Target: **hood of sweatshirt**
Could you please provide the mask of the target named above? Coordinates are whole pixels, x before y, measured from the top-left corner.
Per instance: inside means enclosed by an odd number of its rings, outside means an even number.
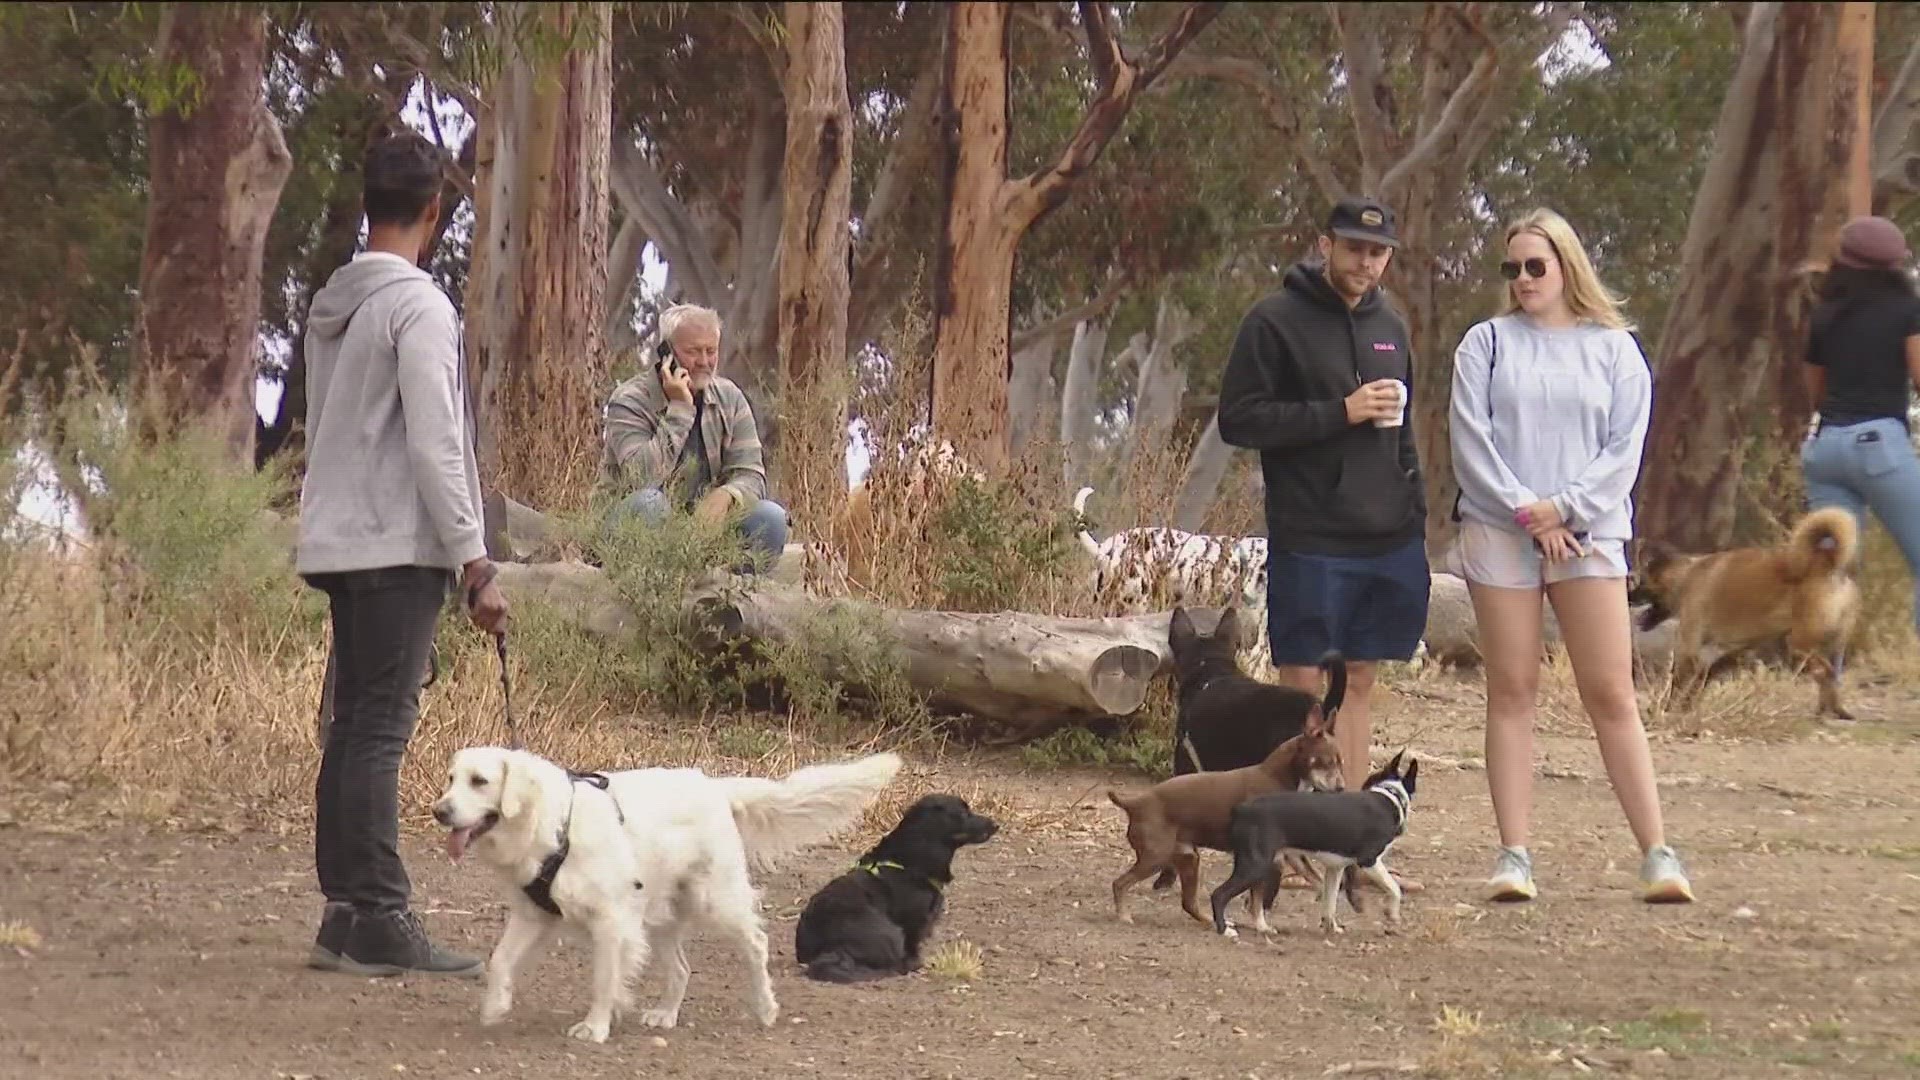
[[[1337,313],[1345,313],[1349,311],[1345,300],[1328,281],[1322,264],[1315,262],[1299,262],[1289,267],[1283,278],[1283,289],[1315,305]],[[1377,286],[1368,291],[1359,303],[1350,309],[1354,322],[1362,322],[1385,306],[1383,290]]]
[[[376,253],[355,258],[336,270],[314,297],[308,319],[307,333],[334,340],[344,333],[353,314],[368,298],[381,289],[400,281],[417,279],[432,284],[432,276],[398,256],[387,253]]]

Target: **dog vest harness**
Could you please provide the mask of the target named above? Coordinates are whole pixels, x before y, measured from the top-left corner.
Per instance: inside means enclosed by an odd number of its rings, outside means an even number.
[[[535,877],[522,887],[524,894],[538,907],[556,917],[563,913],[552,897],[551,892],[555,879],[570,851],[570,827],[573,808],[573,799],[571,786],[567,815],[562,825],[557,848],[543,860]],[[611,795],[608,778],[602,773],[578,773],[568,770],[569,783],[587,783]],[[624,825],[624,812],[615,798],[614,807],[619,821]]]

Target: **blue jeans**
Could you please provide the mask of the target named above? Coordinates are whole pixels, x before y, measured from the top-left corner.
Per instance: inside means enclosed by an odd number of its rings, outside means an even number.
[[[1410,660],[1427,628],[1431,580],[1424,539],[1414,539],[1395,551],[1369,556],[1338,556],[1299,553],[1269,548],[1268,611],[1271,662],[1277,666],[1315,666],[1328,649],[1338,649],[1348,661]]]
[[[789,534],[787,511],[779,503],[763,498],[750,508],[737,525],[746,540],[750,553],[764,558],[766,568],[771,569],[784,553]],[[615,520],[623,516],[636,516],[650,524],[658,524],[666,518],[671,505],[667,496],[658,487],[649,487],[634,494],[616,506],[611,516]]]
[[[1880,419],[1840,427],[1827,425],[1803,445],[1801,457],[1809,510],[1841,505],[1858,518],[1869,508],[1893,537],[1916,580],[1914,616],[1920,631],[1920,462],[1905,426],[1895,419]]]

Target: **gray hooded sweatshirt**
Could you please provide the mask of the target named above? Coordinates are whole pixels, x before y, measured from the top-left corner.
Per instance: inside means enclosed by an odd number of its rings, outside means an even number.
[[[304,342],[307,364],[307,470],[302,492],[296,572],[304,575],[412,565],[455,569],[483,555],[482,505],[458,315],[429,275],[397,255],[365,252],[334,272],[313,301]]]

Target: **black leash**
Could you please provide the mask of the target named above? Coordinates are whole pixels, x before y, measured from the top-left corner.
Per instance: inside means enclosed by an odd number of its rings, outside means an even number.
[[[505,720],[508,736],[508,748],[517,750],[524,749],[524,745],[520,738],[512,706],[511,687],[507,655],[507,640],[505,630],[495,631],[495,651],[498,659],[503,698]]]

